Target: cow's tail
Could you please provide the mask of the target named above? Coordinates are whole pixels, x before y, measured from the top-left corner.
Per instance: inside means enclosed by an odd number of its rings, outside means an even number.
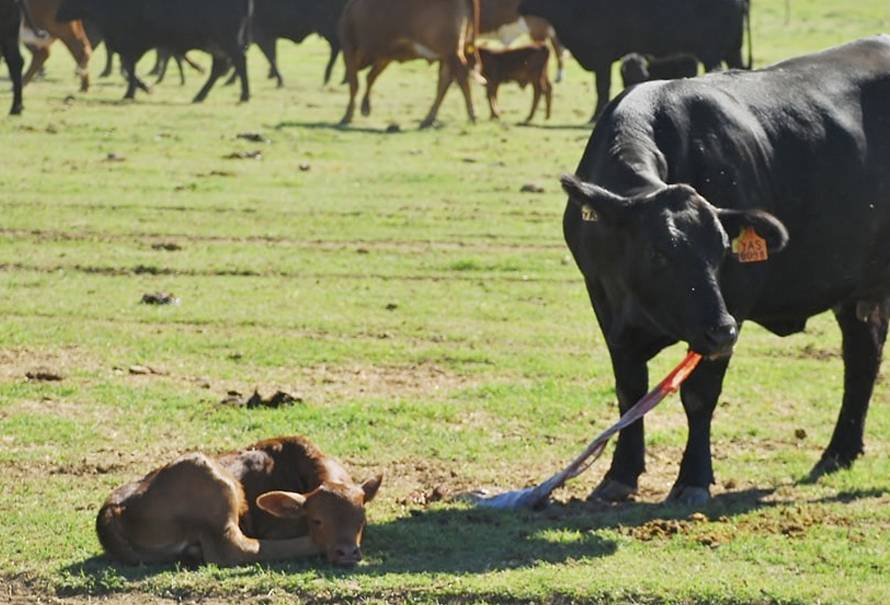
[[[751,17],[751,4],[752,0],[745,0],[745,17],[747,34],[748,50],[748,58],[747,69],[749,70],[753,69],[753,43]]]
[[[252,35],[255,6],[255,0],[246,0],[245,5],[245,18],[242,20],[241,27],[238,33],[238,42],[240,47],[246,52],[252,43]]]
[[[482,74],[482,64],[480,55],[478,49],[477,41],[481,37],[480,26],[480,0],[466,0],[470,13],[470,17],[467,21],[465,35],[465,52],[469,51],[472,56],[474,78],[481,83],[485,84],[485,80]]]

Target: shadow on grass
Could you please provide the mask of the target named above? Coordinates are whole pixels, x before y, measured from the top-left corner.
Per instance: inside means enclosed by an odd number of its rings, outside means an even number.
[[[567,503],[556,503],[542,511],[505,511],[460,507],[442,507],[411,511],[408,515],[369,527],[364,547],[369,559],[355,569],[334,568],[320,558],[271,564],[262,568],[287,574],[312,573],[325,580],[349,577],[375,577],[391,574],[440,573],[466,575],[535,567],[541,564],[558,564],[573,560],[607,557],[617,552],[618,544],[605,530],[622,531],[643,526],[653,521],[687,519],[693,510],[679,505],[652,503],[611,504],[574,500]],[[185,566],[120,566],[103,557],[95,556],[60,570],[72,580],[57,589],[59,596],[102,595],[131,590],[133,584]],[[754,489],[717,495],[705,508],[695,509],[711,518],[732,517],[765,508],[787,506],[787,502],[767,500],[775,489]],[[848,491],[814,501],[818,503],[843,502],[880,497],[888,492],[882,489]],[[252,565],[226,571],[228,577],[253,577],[263,571]]]
[[[592,131],[595,125],[594,123],[571,123],[567,124],[539,123],[531,122],[533,123],[519,123],[514,126],[518,128],[526,128],[542,130],[577,130]]]
[[[416,131],[421,132],[416,127],[408,128],[401,128],[394,130],[388,130],[389,127],[376,128],[368,127],[356,126],[352,124],[344,126],[337,122],[323,122],[315,121],[313,122],[305,121],[288,120],[269,125],[270,128],[277,130],[292,128],[298,128],[310,130],[331,130],[346,133],[355,133],[385,135],[389,136],[403,134],[407,132]]]

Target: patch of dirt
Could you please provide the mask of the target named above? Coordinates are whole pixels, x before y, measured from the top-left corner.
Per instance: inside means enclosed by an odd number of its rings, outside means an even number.
[[[470,386],[474,383],[470,378],[456,374],[433,363],[424,362],[416,364],[399,366],[393,365],[359,366],[332,366],[322,365],[298,370],[302,375],[300,384],[306,386],[301,390],[310,400],[318,396],[323,400],[337,400],[350,397],[369,395],[379,397],[408,396],[424,395],[431,396]]]
[[[284,406],[292,405],[303,402],[302,397],[293,395],[283,391],[277,391],[272,395],[265,398],[261,396],[258,390],[254,390],[254,394],[247,398],[237,391],[229,391],[226,396],[220,403],[224,405],[229,405],[239,407],[245,407],[249,409],[262,408],[278,408]]]
[[[74,370],[79,369],[94,371],[99,369],[100,365],[94,360],[89,358],[82,350],[75,346],[60,346],[47,351],[28,347],[17,347],[0,349],[0,382],[20,382],[25,380],[40,381],[56,381],[71,375]]]
[[[252,151],[243,151],[233,152],[222,157],[225,159],[238,160],[245,160],[249,159],[256,160],[260,160],[264,157],[260,150],[256,150]]]
[[[181,300],[172,293],[160,292],[155,293],[147,293],[142,296],[140,303],[147,305],[179,305]]]

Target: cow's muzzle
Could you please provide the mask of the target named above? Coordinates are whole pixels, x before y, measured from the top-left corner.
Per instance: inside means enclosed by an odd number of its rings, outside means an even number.
[[[693,343],[693,349],[708,359],[716,359],[731,356],[739,334],[737,324],[733,321],[729,321],[706,329],[703,334],[698,343]]]

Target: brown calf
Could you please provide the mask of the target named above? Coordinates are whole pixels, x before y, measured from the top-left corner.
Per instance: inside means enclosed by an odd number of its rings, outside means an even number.
[[[40,37],[31,29],[23,24],[20,40],[34,53],[32,59],[24,78],[24,83],[28,84],[42,68],[50,54],[50,47],[56,39],[61,39],[77,63],[77,73],[81,81],[80,91],[87,92],[90,83],[88,69],[92,48],[80,21],[65,23],[56,21],[56,14],[62,0],[28,0],[33,25],[46,31],[50,36]]]
[[[429,127],[434,123],[440,106],[452,81],[457,80],[465,99],[467,112],[471,121],[475,121],[469,81],[470,69],[467,59],[467,52],[474,53],[479,21],[479,0],[351,0],[345,8],[340,21],[340,36],[346,67],[346,78],[350,88],[350,100],[341,124],[349,124],[354,117],[355,99],[359,89],[358,72],[370,66],[366,91],[360,108],[364,116],[371,114],[370,92],[374,82],[392,61],[403,62],[418,59],[439,62],[439,74],[436,98],[428,114],[421,124],[421,128]]]
[[[491,119],[498,119],[500,115],[497,105],[497,96],[499,85],[508,82],[517,82],[523,89],[528,83],[532,85],[534,94],[531,111],[525,122],[530,122],[535,115],[542,93],[545,97],[546,105],[546,118],[550,119],[552,100],[552,87],[548,75],[549,50],[546,46],[537,45],[501,50],[483,48],[478,49],[482,64],[482,73],[486,81],[487,94],[491,113]]]
[[[322,453],[303,437],[283,437],[259,442],[239,452],[213,457],[198,453],[187,454],[134,482],[122,486],[113,491],[98,513],[96,527],[100,542],[109,556],[128,564],[186,561],[229,565],[285,559],[324,553],[331,563],[350,566],[361,560],[361,544],[365,522],[364,506],[377,494],[382,475],[356,485],[340,464]]]
[[[552,27],[547,21],[539,17],[530,16],[522,17],[518,11],[521,0],[480,0],[480,32],[484,35],[490,35],[499,39],[507,47],[521,35],[527,33],[534,43],[545,44],[549,42],[555,55],[558,68],[556,82],[561,82],[564,74],[564,55],[563,48]]]

